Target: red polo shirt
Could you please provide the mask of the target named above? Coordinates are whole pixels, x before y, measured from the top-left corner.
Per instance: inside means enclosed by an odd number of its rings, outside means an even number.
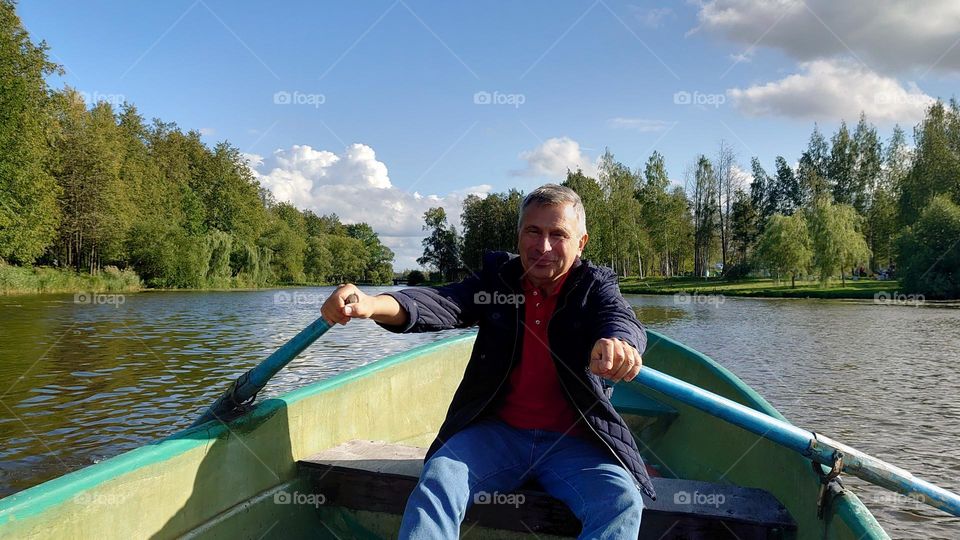
[[[558,378],[557,369],[548,346],[547,327],[556,308],[560,291],[569,273],[568,271],[550,291],[543,291],[535,287],[525,277],[523,281],[525,320],[521,361],[510,374],[510,388],[497,414],[502,420],[515,428],[524,429],[537,429],[579,435],[583,434],[583,427],[576,423],[580,416],[568,400]]]

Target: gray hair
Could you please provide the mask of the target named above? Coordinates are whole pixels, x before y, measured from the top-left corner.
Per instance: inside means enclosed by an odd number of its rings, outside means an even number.
[[[586,225],[585,210],[579,195],[571,188],[555,184],[546,184],[539,187],[527,195],[524,199],[519,210],[518,225],[519,230],[524,212],[526,208],[532,205],[545,206],[561,206],[568,203],[572,204],[576,215],[580,234],[587,234]]]

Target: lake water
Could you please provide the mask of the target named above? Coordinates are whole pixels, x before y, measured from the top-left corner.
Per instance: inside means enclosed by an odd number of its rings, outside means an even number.
[[[124,295],[121,302],[104,296],[87,303],[76,303],[73,295],[0,297],[0,497],[132,449],[186,427],[235,377],[247,370],[313,320],[329,288],[209,292],[150,292]],[[863,302],[714,298],[708,302],[688,302],[669,296],[631,296],[627,298],[647,325],[716,359],[756,389],[794,423],[825,434],[898,465],[955,492],[960,490],[960,374],[955,366],[960,357],[960,309],[879,305]],[[262,395],[269,397],[456,332],[410,335],[387,334],[368,321],[356,321],[327,335],[281,372]],[[894,538],[956,538],[960,532],[960,520],[848,478],[845,482],[855,490]],[[370,293],[391,288],[369,288]]]

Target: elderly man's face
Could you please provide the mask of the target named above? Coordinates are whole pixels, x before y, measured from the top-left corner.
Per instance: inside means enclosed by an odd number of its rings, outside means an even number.
[[[525,274],[535,286],[542,287],[548,286],[568,271],[587,243],[588,235],[580,232],[576,213],[571,202],[561,205],[541,205],[533,204],[525,209],[519,231],[519,253]]]

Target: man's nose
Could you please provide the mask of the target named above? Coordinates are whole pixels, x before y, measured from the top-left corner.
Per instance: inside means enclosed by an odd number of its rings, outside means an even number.
[[[538,241],[537,246],[538,251],[542,254],[546,253],[552,250],[552,246],[550,242],[550,238],[549,235],[542,235],[541,239]]]

